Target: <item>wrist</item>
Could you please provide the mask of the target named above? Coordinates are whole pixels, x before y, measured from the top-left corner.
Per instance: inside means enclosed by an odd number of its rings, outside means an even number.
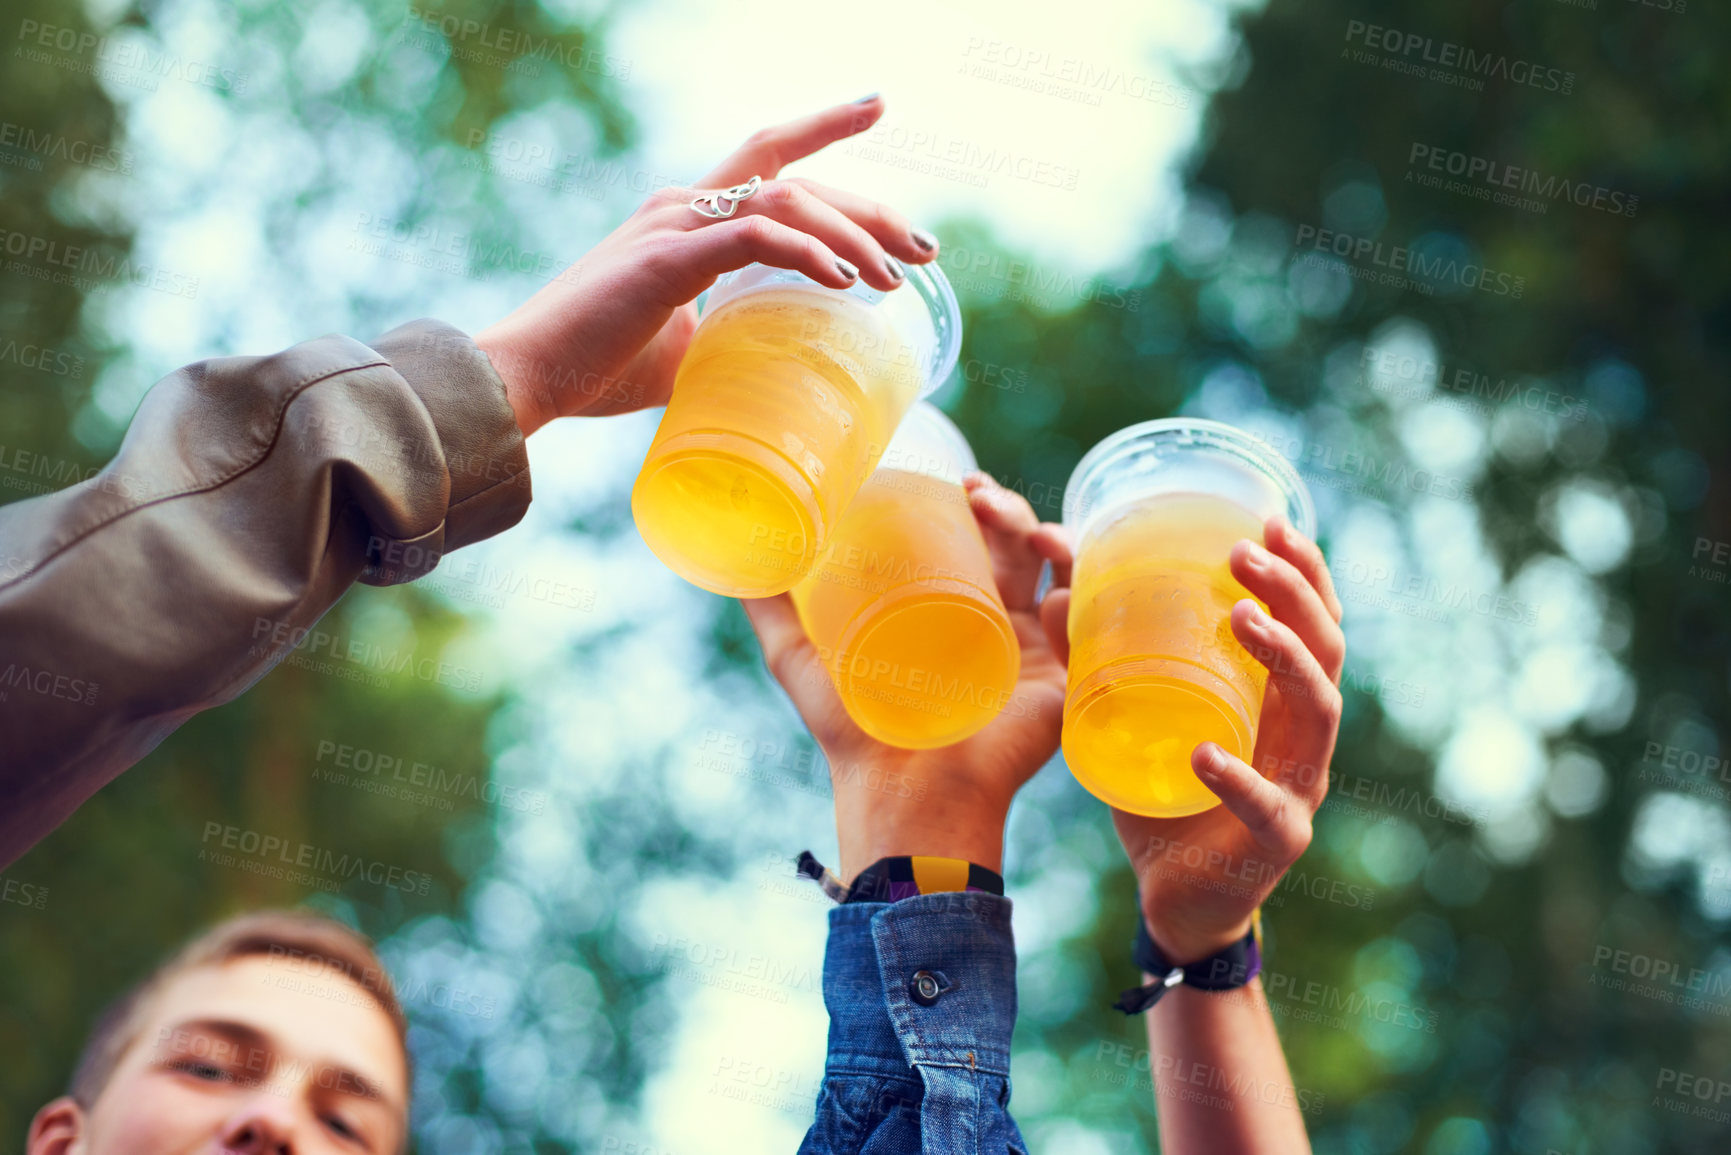
[[[1155,913],[1144,909],[1142,915],[1147,925],[1150,937],[1163,956],[1175,966],[1184,966],[1214,956],[1244,938],[1251,930],[1252,920],[1249,914],[1237,923],[1219,927],[1195,928],[1178,925],[1174,919],[1160,919]]]
[[[526,341],[513,330],[509,317],[475,335],[475,344],[485,355],[503,384],[518,426],[525,438],[559,415],[551,393],[539,383],[535,367],[540,361],[528,348]]]
[[[1009,802],[951,781],[929,791],[924,781],[898,770],[864,775],[834,785],[841,879],[850,884],[862,870],[882,858],[903,855],[957,858],[1002,874],[1003,837]]]
[[[936,829],[924,826],[904,825],[867,829],[854,839],[841,839],[840,852],[841,878],[851,885],[865,868],[886,857],[902,856],[951,858],[971,863],[1002,874],[1003,840],[1001,821],[995,829],[986,824],[963,828]]]

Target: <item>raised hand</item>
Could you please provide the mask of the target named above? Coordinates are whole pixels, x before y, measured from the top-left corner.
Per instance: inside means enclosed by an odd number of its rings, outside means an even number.
[[[1043,561],[1055,559],[1055,585],[1067,584],[1067,547],[1058,526],[1040,523],[1026,500],[977,473],[963,482],[993,561],[995,579],[1021,647],[1019,680],[1004,710],[977,734],[946,748],[912,751],[889,746],[866,734],[848,717],[818,650],[806,635],[789,595],[742,602],[760,640],[768,669],[786,691],[834,769],[861,767],[880,772],[836,774],[835,794],[842,877],[850,881],[860,870],[886,855],[913,854],[962,858],[1001,871],[1003,825],[1012,797],[1057,750],[1066,672],[1041,624],[1035,594]]]
[[[876,201],[800,178],[776,179],[784,166],[870,127],[883,115],[884,103],[875,96],[755,133],[693,188],[669,187],[656,191],[626,222],[512,313],[475,337],[502,376],[525,435],[557,416],[615,414],[664,404],[697,320],[694,299],[722,273],[754,263],[796,270],[827,286],[842,289],[861,279],[874,288],[891,291],[906,279],[900,262],[925,263],[937,255],[937,240]],[[742,185],[755,175],[764,183],[726,218],[714,219],[692,210],[691,202],[698,194]]]
[[[1340,721],[1341,697],[1337,687],[1345,652],[1340,609],[1321,550],[1279,517],[1264,525],[1267,548],[1245,539],[1236,544],[1229,560],[1234,577],[1270,609],[1266,615],[1251,598],[1236,603],[1230,621],[1235,638],[1270,671],[1251,766],[1207,742],[1192,752],[1192,768],[1224,805],[1193,816],[1167,819],[1148,818],[1113,810],[1114,824],[1136,870],[1143,912],[1155,943],[1169,960],[1179,964],[1207,957],[1247,934],[1252,914],[1311,841],[1313,815],[1326,796],[1328,772]],[[1067,589],[1048,598],[1043,615],[1057,651],[1068,658],[1064,619],[1070,598]]]

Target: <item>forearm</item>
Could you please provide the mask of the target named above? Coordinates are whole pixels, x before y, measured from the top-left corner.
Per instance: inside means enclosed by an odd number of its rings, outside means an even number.
[[[1310,1151],[1299,1102],[1259,978],[1240,989],[1214,993],[1178,985],[1146,1012],[1148,1036],[1162,1150],[1170,1155],[1285,1155]]]
[[[186,367],[160,382],[145,398],[115,459],[90,482],[0,509],[0,789],[0,866],[13,860],[194,713],[233,698],[310,637],[315,623],[355,580],[387,585],[430,571],[446,551],[497,532],[520,519],[530,497],[523,442],[499,381],[472,342],[448,326],[424,322],[402,327],[369,346],[343,337],[323,337],[269,357],[217,359]]]

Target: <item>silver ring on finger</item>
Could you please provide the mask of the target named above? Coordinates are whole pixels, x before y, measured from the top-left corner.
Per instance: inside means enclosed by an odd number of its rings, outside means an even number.
[[[758,192],[762,185],[761,176],[753,175],[748,182],[730,188],[697,196],[690,203],[690,209],[709,219],[721,219],[733,216],[740,204]]]

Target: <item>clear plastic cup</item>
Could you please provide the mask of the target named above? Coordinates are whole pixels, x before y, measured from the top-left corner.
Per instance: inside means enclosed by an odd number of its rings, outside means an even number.
[[[986,726],[1011,698],[1019,674],[1020,646],[996,587],[991,559],[960,480],[977,466],[964,436],[940,410],[923,400],[906,416],[874,472],[842,516],[820,561],[792,593],[802,621],[828,668],[847,712],[869,735],[897,747],[923,749],[956,743]]]
[[[1077,546],[1068,624],[1071,647],[1062,741],[1066,762],[1084,788],[1115,807],[1142,815],[1167,818],[1199,813],[1219,803],[1190,767],[1191,751],[1210,739],[1248,763],[1251,759],[1267,672],[1232,635],[1229,618],[1232,605],[1250,595],[1228,572],[1229,551],[1241,537],[1263,542],[1263,522],[1278,512],[1305,536],[1314,536],[1315,508],[1305,486],[1287,459],[1242,430],[1213,421],[1181,418],[1146,422],[1119,431],[1098,444],[1079,462],[1066,488],[1063,519]]]
[[[859,283],[847,290],[829,289],[795,272],[755,264],[717,279],[678,373],[671,398],[633,489],[631,510],[648,547],[673,570],[703,589],[733,597],[764,597],[788,590],[811,569],[845,507],[877,464],[878,457],[914,401],[935,389],[955,366],[962,327],[954,293],[939,267],[908,266],[906,283],[887,294]]]

